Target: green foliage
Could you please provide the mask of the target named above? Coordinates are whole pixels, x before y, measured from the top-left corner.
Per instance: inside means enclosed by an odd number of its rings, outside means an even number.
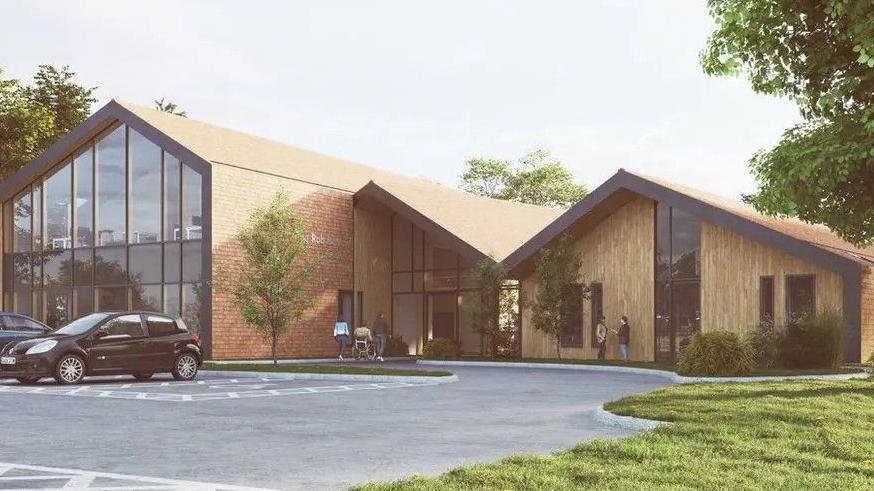
[[[277,338],[288,331],[292,324],[301,320],[305,312],[313,306],[313,300],[307,290],[313,280],[314,265],[305,255],[306,251],[308,226],[304,218],[293,211],[288,196],[280,191],[267,206],[254,210],[248,224],[238,232],[237,239],[242,250],[243,264],[239,272],[224,280],[225,285],[229,285],[237,301],[243,317],[255,330],[271,341],[272,355],[275,364]]]
[[[677,368],[680,375],[707,376],[737,376],[749,374],[753,369],[755,364],[754,355],[749,346],[741,340],[737,334],[727,331],[716,330],[707,332],[697,332],[686,347],[681,350]]]
[[[59,69],[48,65],[40,65],[32,86],[23,86],[19,80],[2,78],[2,70],[0,70],[0,179],[6,178],[26,163],[38,156],[59,138],[77,126],[89,116],[91,106],[96,99],[92,95],[96,88],[84,88],[73,81],[75,74],[66,66]]]
[[[164,97],[162,99],[154,101],[155,109],[160,111],[165,112],[178,116],[187,118],[186,112],[179,110],[177,105],[170,101],[164,101]]]
[[[782,366],[781,352],[784,336],[784,330],[772,322],[764,322],[747,332],[744,340],[751,351],[756,367],[768,369],[775,368]]]
[[[451,360],[459,358],[460,354],[460,346],[453,340],[445,338],[435,338],[427,342],[423,349],[423,358],[427,359],[446,360]]]
[[[781,363],[786,368],[837,368],[841,366],[843,361],[843,336],[845,325],[842,315],[833,311],[824,311],[795,325],[787,327],[781,345]]]
[[[543,332],[552,337],[556,341],[557,357],[562,357],[560,348],[562,336],[568,332],[569,327],[566,321],[568,309],[565,292],[573,285],[584,283],[582,279],[582,259],[580,254],[574,247],[573,239],[570,234],[565,233],[554,244],[544,248],[538,253],[536,264],[537,289],[535,298],[530,305],[532,316],[532,324],[534,328]],[[583,298],[588,298],[589,292],[587,287],[583,287]],[[529,303],[524,298],[522,303]]]
[[[750,166],[760,185],[759,193],[751,198],[753,203],[760,211],[776,215],[796,216],[805,221],[826,224],[848,241],[861,245],[874,243],[874,160],[874,2],[867,0],[827,0],[812,2],[789,0],[709,0],[710,11],[717,25],[701,55],[701,62],[705,72],[712,75],[746,74],[756,92],[793,98],[806,121],[787,130],[776,148],[754,154]]]
[[[512,355],[516,351],[514,334],[518,328],[517,297],[514,290],[510,290],[507,283],[508,279],[506,269],[503,265],[489,257],[482,259],[476,263],[471,273],[473,280],[474,290],[467,298],[471,299],[469,304],[470,326],[474,331],[485,337],[490,351],[490,357]]]
[[[385,356],[393,357],[396,356],[409,356],[409,344],[400,336],[389,336],[386,342]]]
[[[530,152],[520,159],[516,165],[506,160],[474,158],[467,161],[467,170],[462,174],[460,187],[466,191],[482,196],[538,205],[568,208],[583,198],[589,192],[584,185],[575,183],[571,171],[561,162],[553,158],[548,150],[539,149]]]

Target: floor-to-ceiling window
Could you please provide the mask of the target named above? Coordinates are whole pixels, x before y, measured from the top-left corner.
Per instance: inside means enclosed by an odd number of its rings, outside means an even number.
[[[686,343],[693,333],[700,330],[700,223],[697,218],[681,210],[660,203],[656,204],[656,259],[655,297],[656,360],[674,360],[680,348]]]
[[[120,310],[135,309],[181,315],[194,330],[199,328],[202,303],[202,175],[131,128],[117,124],[75,152],[72,157],[48,171],[3,206],[5,230],[3,243],[5,272],[3,303],[5,309],[31,315],[54,327],[96,310]]]

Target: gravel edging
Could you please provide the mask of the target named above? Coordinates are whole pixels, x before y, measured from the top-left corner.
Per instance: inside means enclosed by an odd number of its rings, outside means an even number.
[[[864,371],[851,373],[835,374],[778,375],[770,376],[722,377],[694,377],[682,376],[674,372],[664,370],[608,365],[598,365],[550,363],[516,362],[464,361],[452,360],[417,360],[417,364],[429,366],[463,366],[548,369],[609,372],[656,376],[665,378],[674,383],[699,383],[703,382],[712,383],[753,382],[797,380],[825,380],[836,381],[868,378],[870,374]]]
[[[651,430],[660,426],[673,424],[669,422],[646,419],[620,415],[615,414],[605,409],[602,405],[592,413],[593,420],[599,423],[609,426],[628,430],[639,431],[646,431]]]
[[[266,378],[286,380],[315,380],[370,383],[408,383],[438,385],[456,382],[460,379],[454,374],[447,376],[401,376],[385,375],[351,374],[307,373],[241,371],[201,370],[200,375],[239,378]]]

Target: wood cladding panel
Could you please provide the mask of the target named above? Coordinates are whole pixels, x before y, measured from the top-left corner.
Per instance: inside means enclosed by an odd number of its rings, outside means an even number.
[[[631,331],[629,358],[635,360],[652,360],[654,347],[654,258],[654,201],[641,197],[635,197],[576,238],[575,247],[581,252],[583,261],[582,276],[586,283],[598,282],[603,284],[603,312],[607,320],[608,330],[617,330],[620,316],[628,315]],[[534,358],[553,358],[557,356],[555,341],[543,333],[532,328],[530,308],[523,309],[523,356]],[[597,357],[597,349],[592,346],[591,302],[586,300],[583,309],[583,344],[579,347],[562,347],[560,357],[571,359],[588,359]],[[536,274],[532,273],[522,280],[522,292],[528,300],[536,297]],[[611,333],[608,337],[607,358],[619,358],[617,336]]]
[[[874,354],[874,269],[868,267],[863,272],[861,284],[861,361],[869,360]]]
[[[841,276],[829,270],[809,263],[776,249],[752,240],[725,228],[706,222],[701,223],[701,284],[702,330],[726,330],[741,333],[757,325],[759,321],[759,280],[761,276],[774,276],[774,309],[775,321],[779,326],[786,322],[786,276],[797,274],[816,274],[816,304],[817,312],[827,308],[841,312],[843,300],[843,282]]]
[[[391,212],[372,209],[354,208],[354,218],[355,290],[364,292],[363,316],[371,328],[379,311],[384,312],[391,326],[391,279]]]

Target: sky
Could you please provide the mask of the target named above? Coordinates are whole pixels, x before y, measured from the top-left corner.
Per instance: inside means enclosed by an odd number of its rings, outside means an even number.
[[[5,0],[0,18],[0,64],[5,76],[29,81],[39,64],[70,65],[82,85],[98,86],[96,109],[113,98],[151,106],[156,98],[176,102],[190,117],[332,155],[455,186],[469,157],[517,158],[536,148],[547,148],[571,169],[578,180],[593,189],[622,167],[735,198],[756,188],[746,163],[755,151],[775,145],[784,129],[801,120],[793,102],[754,93],[745,78],[711,78],[702,73],[697,57],[713,27],[704,0],[470,1],[205,1],[165,2],[78,1],[74,2]]]

